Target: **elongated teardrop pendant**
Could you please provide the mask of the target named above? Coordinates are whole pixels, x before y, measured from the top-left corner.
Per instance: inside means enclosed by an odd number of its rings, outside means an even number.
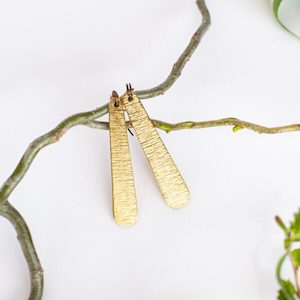
[[[115,91],[113,93],[108,107],[109,109],[109,121],[110,141],[111,163],[112,186],[113,212],[114,218],[117,224],[126,226],[136,223],[138,213],[135,189],[128,140],[124,111],[123,107],[120,103],[120,99]]]
[[[168,151],[164,145],[157,131],[148,116],[139,98],[133,91],[129,85],[127,87],[127,92],[121,97],[121,101],[123,104],[133,127],[154,174],[167,205],[173,208],[179,208],[184,206],[189,202],[190,196],[188,188]]]

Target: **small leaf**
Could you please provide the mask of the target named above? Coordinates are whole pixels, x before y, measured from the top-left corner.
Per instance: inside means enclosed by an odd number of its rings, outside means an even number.
[[[164,123],[160,125],[160,128],[166,132],[167,133],[171,132],[170,131],[170,127],[169,124]]]
[[[155,120],[152,120],[152,122],[154,126],[155,127],[156,127],[166,132],[167,133],[169,133],[171,130],[171,124],[170,124],[163,122]]]
[[[239,125],[235,125],[232,130],[234,131],[232,132],[236,132],[242,129],[243,129],[243,127]]]
[[[290,227],[290,231],[295,235],[299,235],[300,233],[300,210],[298,210],[298,212],[294,214],[294,220],[291,222]]]
[[[281,229],[287,234],[288,230],[286,226],[282,220],[279,216],[276,216],[275,219],[276,222]]]
[[[300,265],[300,249],[296,249],[291,252],[291,253],[293,260],[293,261],[295,265],[295,266],[299,267]]]
[[[279,291],[277,300],[294,300],[297,298],[293,297],[296,295],[296,291],[294,286],[291,282],[290,280],[282,280],[281,283],[282,288]]]

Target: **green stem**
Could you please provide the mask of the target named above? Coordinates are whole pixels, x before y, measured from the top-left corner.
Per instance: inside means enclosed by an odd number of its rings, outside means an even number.
[[[210,128],[214,127],[229,126],[238,126],[242,129],[246,129],[262,134],[275,134],[292,132],[296,131],[300,131],[300,124],[295,124],[287,125],[276,127],[268,127],[234,118],[230,117],[231,118],[226,118],[215,120],[196,122],[198,121],[186,121],[178,123],[170,123],[163,121],[151,119],[151,121],[155,127],[168,133],[168,132],[189,129]],[[97,129],[108,130],[109,126],[108,122],[96,121],[93,120],[84,124],[86,126]],[[127,127],[129,128],[131,127],[131,123],[127,121]],[[285,229],[280,225],[283,230]]]
[[[285,253],[280,259],[277,265],[276,270],[276,278],[280,286],[283,293],[287,300],[295,300],[294,298],[290,296],[290,295],[286,289],[285,284],[284,286],[284,281],[281,276],[282,267],[284,263],[286,258],[288,257],[288,253]]]
[[[31,165],[38,152],[46,146],[59,141],[62,136],[71,128],[78,125],[82,125],[90,121],[102,116],[107,113],[107,104],[93,111],[76,114],[67,118],[58,125],[54,129],[33,141],[29,146],[14,171],[2,186],[0,190],[0,204],[6,201],[11,193],[22,179]]]
[[[42,297],[44,282],[43,274],[43,270],[41,265],[33,243],[29,229],[25,221],[18,211],[11,205],[7,202],[0,205],[0,215],[7,219],[13,226],[17,234],[17,237],[20,244],[30,272],[31,286],[31,290],[29,300],[40,300]]]
[[[174,64],[169,74],[165,80],[160,84],[150,89],[138,91],[136,93],[140,99],[145,99],[155,97],[164,94],[167,90],[171,88],[181,74],[186,64],[190,59],[196,49],[200,43],[204,35],[207,31],[210,25],[211,21],[210,14],[207,8],[206,4],[204,0],[197,0],[196,3],[200,12],[202,16],[202,21],[200,25],[196,31],[193,35],[189,43],[186,48]]]

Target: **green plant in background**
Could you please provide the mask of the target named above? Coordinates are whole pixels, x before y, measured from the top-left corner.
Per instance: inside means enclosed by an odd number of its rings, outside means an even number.
[[[283,0],[274,0],[273,5],[273,10],[276,18],[279,23],[283,26],[283,25],[279,18],[279,11],[280,5],[281,5]]]
[[[283,23],[280,18],[280,13],[279,15],[280,8],[282,4],[285,1],[281,0],[274,0],[273,3],[273,11],[276,18],[276,19],[281,26],[286,30],[295,36],[295,37],[300,38],[299,36],[298,36],[293,32],[286,26]]]
[[[286,226],[280,217],[276,215],[275,219],[277,223],[283,231],[285,236],[284,241],[284,245],[285,253],[280,259],[277,265],[276,274],[277,280],[280,286],[280,289],[278,295],[278,300],[293,300],[300,299],[299,273],[300,261],[300,248],[296,248],[296,242],[300,242],[300,208],[297,213],[294,214],[293,222],[290,222],[289,226]],[[289,259],[292,268],[293,274],[293,281],[286,279],[282,279],[282,268],[284,264]]]

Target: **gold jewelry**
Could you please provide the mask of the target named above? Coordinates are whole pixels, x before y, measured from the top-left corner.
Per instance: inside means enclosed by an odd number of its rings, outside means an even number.
[[[157,131],[154,127],[145,110],[140,100],[133,90],[129,83],[127,86],[127,91],[120,99],[126,110],[133,128],[134,128],[140,143],[153,172],[167,205],[173,208],[179,208],[185,206],[188,202],[190,198],[190,194],[188,188],[174,162],[163,143]]]
[[[130,155],[124,111],[123,107],[120,102],[118,94],[114,91],[112,94],[108,107],[109,111],[109,120],[110,142],[111,164],[112,188],[113,210],[114,219],[118,225],[133,225],[137,220],[138,211],[137,206],[135,188]]]

